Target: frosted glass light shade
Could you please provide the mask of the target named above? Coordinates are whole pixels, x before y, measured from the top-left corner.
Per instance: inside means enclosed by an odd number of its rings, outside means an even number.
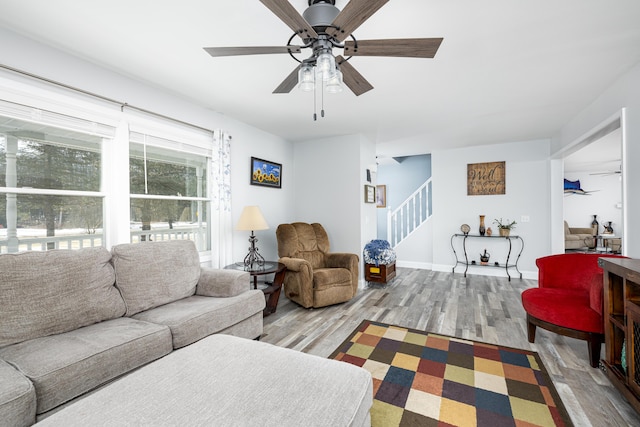
[[[298,88],[305,92],[312,91],[315,86],[315,78],[313,66],[306,64],[300,66],[298,74]]]
[[[236,230],[244,230],[248,231],[261,230],[265,230],[270,229],[268,225],[258,206],[245,206],[243,210],[236,226]]]
[[[319,74],[324,81],[328,81],[330,79],[335,75],[336,69],[335,59],[330,52],[324,52],[318,56],[316,62],[316,66]]]
[[[333,94],[335,93],[339,93],[343,91],[343,80],[341,71],[336,70],[332,78],[329,79],[326,84],[326,91]]]

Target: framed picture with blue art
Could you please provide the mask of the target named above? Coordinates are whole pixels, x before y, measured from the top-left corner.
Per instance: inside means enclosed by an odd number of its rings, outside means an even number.
[[[282,165],[278,163],[257,158],[251,156],[251,169],[250,184],[254,185],[277,188],[281,188]]]

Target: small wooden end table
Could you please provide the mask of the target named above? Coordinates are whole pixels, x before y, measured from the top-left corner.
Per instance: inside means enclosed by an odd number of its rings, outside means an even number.
[[[253,289],[258,289],[258,276],[274,274],[273,282],[265,282],[266,286],[261,288],[267,299],[265,308],[263,311],[263,317],[265,317],[276,312],[277,306],[283,283],[286,270],[286,266],[284,264],[274,261],[266,261],[262,267],[252,270],[247,270],[244,263],[240,262],[231,264],[226,266],[225,269],[232,269],[242,271],[247,271],[251,276],[253,280]]]

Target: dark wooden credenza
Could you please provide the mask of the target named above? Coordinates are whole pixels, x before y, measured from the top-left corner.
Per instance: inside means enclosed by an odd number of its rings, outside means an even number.
[[[612,258],[599,258],[599,266],[603,268],[604,305],[605,358],[601,362],[601,367],[610,380],[627,399],[636,411],[640,412],[640,259]]]

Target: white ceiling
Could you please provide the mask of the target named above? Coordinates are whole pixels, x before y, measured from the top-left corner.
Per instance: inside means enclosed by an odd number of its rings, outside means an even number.
[[[565,173],[574,173],[587,172],[594,173],[613,174],[621,170],[622,146],[622,137],[620,128],[617,129],[595,141],[590,143],[564,159],[564,169]]]
[[[313,94],[297,92],[275,95],[270,93],[298,64],[286,54],[219,58],[211,58],[201,47],[285,45],[292,31],[257,0],[91,0],[0,0],[0,25],[139,80],[174,92],[206,107],[295,142],[344,134],[364,133],[375,142],[380,156],[396,156],[427,153],[437,148],[549,138],[640,59],[640,0],[391,0],[353,33],[359,39],[429,37],[445,37],[435,59],[353,57],[350,62],[376,89],[356,98],[350,91],[324,97],[326,117],[313,122]],[[301,14],[309,0],[289,0]],[[336,6],[342,10],[348,0],[336,0]]]

